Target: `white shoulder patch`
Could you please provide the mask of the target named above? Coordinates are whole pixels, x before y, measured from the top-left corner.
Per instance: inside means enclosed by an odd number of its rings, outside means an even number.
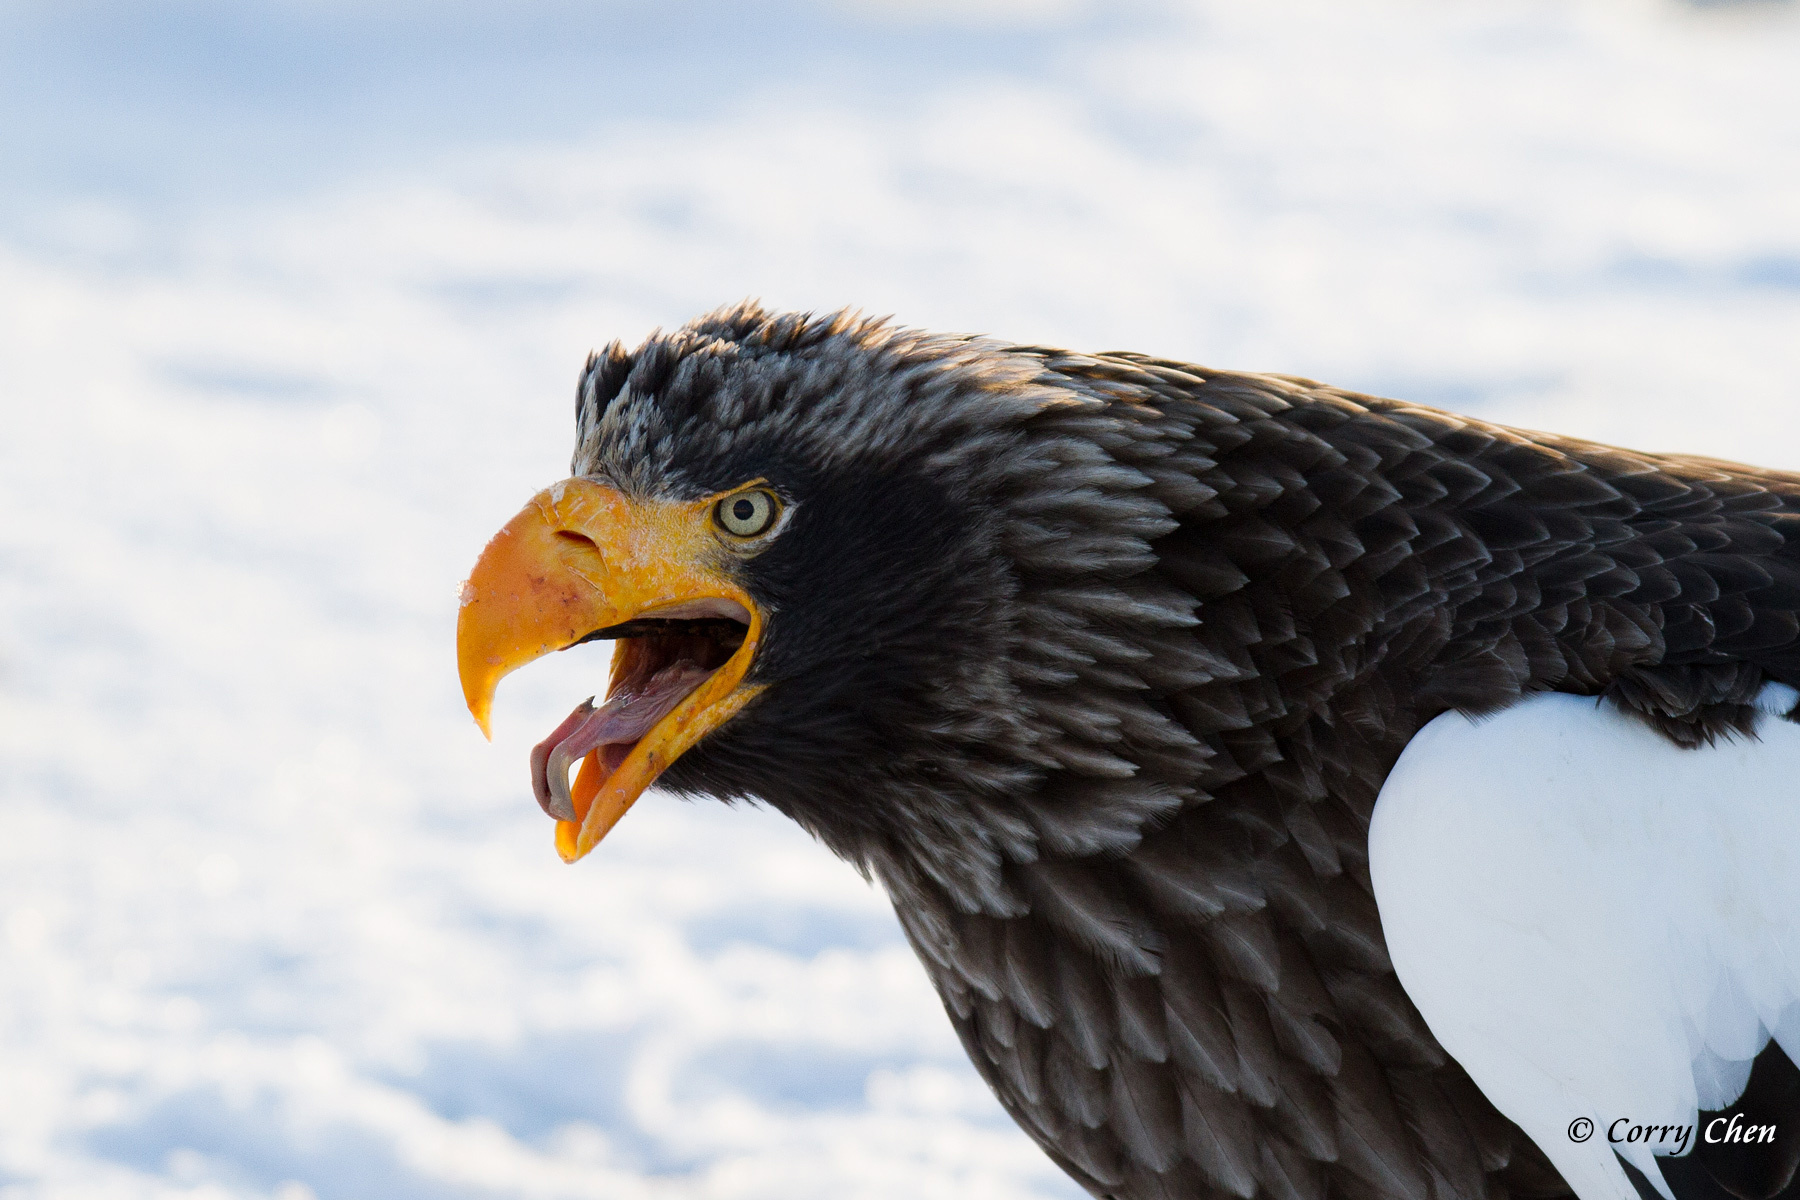
[[[1381,791],[1370,832],[1371,871],[1385,935],[1400,980],[1434,1033],[1497,1107],[1535,1139],[1583,1200],[1638,1200],[1614,1150],[1665,1188],[1652,1154],[1684,1153],[1694,1145],[1696,1111],[1726,1107],[1741,1094],[1754,1057],[1773,1035],[1792,1060],[1800,1057],[1800,725],[1764,716],[1755,739],[1684,751],[1595,699],[1542,694],[1486,719],[1444,713],[1411,741]],[[1791,711],[1796,692],[1773,684],[1758,701],[1764,711]]]

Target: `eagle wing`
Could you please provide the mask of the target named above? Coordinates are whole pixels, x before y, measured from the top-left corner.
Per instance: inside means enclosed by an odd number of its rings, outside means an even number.
[[[1696,1171],[1744,1198],[1772,1196],[1790,1186],[1800,1153],[1800,908],[1800,809],[1793,803],[1793,781],[1800,776],[1800,724],[1767,720],[1758,737],[1685,750],[1609,706],[1572,696],[1543,694],[1483,720],[1446,712],[1416,735],[1389,776],[1370,828],[1371,868],[1389,948],[1406,989],[1444,1044],[1497,1105],[1516,1118],[1583,1197],[1636,1200],[1644,1183],[1668,1197],[1712,1194]],[[1795,689],[1771,683],[1760,700],[1772,718],[1794,710]]]

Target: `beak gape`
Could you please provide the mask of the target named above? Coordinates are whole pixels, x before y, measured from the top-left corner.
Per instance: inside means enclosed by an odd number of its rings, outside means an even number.
[[[557,820],[556,846],[570,863],[593,848],[672,761],[746,705],[762,688],[744,683],[763,625],[755,604],[728,572],[729,561],[712,529],[714,497],[692,502],[638,500],[592,480],[571,478],[539,494],[488,543],[464,587],[458,626],[459,671],[468,707],[485,734],[489,733],[492,698],[502,677],[548,653],[596,638],[618,638],[606,701],[598,707],[585,700],[532,754],[533,791],[542,807]],[[572,788],[567,773],[578,760],[582,767]]]

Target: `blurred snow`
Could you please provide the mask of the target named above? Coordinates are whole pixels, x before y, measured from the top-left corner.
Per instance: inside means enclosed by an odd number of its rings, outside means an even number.
[[[0,17],[0,406],[0,1197],[1072,1197],[1077,1193],[1007,1121],[969,1068],[880,896],[772,813],[651,797],[576,869],[560,867],[528,790],[525,750],[597,682],[605,649],[586,646],[507,681],[491,748],[462,713],[451,652],[457,584],[490,532],[567,466],[573,379],[587,349],[752,293],[784,307],[860,305],[921,325],[1291,372],[1564,432],[1800,468],[1800,19],[1787,4],[1678,6],[1611,0],[1281,0],[1160,7],[1043,2],[626,5],[185,1],[144,5],[16,3]]]

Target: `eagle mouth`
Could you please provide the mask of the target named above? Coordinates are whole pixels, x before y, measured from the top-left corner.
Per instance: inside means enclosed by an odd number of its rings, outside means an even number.
[[[611,681],[604,703],[596,708],[590,696],[531,752],[531,770],[535,797],[545,813],[559,821],[582,824],[593,799],[627,760],[640,741],[739,652],[749,635],[749,620],[735,615],[697,618],[641,618],[593,631],[574,644],[603,640],[616,640]],[[581,774],[573,787],[568,772],[580,762]]]
[[[739,580],[740,550],[723,541],[713,522],[718,495],[683,501],[630,496],[599,480],[576,477],[542,491],[489,541],[462,589],[457,626],[458,671],[469,710],[485,734],[489,732],[494,691],[502,677],[543,656],[593,639],[616,641],[607,700],[580,704],[531,754],[533,796],[555,823],[555,849],[566,862],[589,854],[670,764],[756,699],[766,685],[747,677],[769,614]]]

